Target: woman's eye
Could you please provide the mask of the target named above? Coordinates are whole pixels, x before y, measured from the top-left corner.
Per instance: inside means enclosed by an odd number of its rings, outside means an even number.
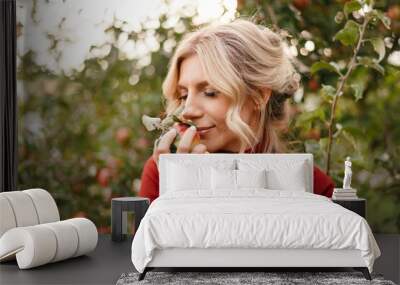
[[[181,100],[185,100],[187,97],[187,95],[182,95],[178,98]]]
[[[216,96],[218,92],[216,91],[204,91],[203,94],[208,97],[214,97]],[[179,100],[186,100],[188,96],[187,94],[183,94],[179,96]]]
[[[215,91],[205,91],[204,94],[208,97],[212,97],[216,96],[217,92]]]

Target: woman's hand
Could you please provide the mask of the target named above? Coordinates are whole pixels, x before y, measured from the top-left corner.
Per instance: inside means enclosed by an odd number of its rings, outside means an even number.
[[[208,153],[205,144],[196,144],[191,151],[191,145],[194,138],[196,134],[196,127],[190,127],[184,132],[177,148],[177,153],[197,153],[199,154],[204,153]],[[162,137],[155,141],[153,153],[153,158],[156,163],[158,168],[158,161],[160,154],[171,153],[170,148],[175,139],[179,132],[174,128],[165,133]]]

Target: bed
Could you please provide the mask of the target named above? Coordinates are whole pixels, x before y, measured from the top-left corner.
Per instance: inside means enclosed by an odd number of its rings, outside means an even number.
[[[132,262],[140,274],[139,280],[143,279],[147,271],[160,267],[233,267],[237,268],[272,267],[351,267],[362,271],[366,279],[371,279],[370,275],[375,259],[379,257],[380,251],[369,226],[364,218],[334,203],[330,199],[313,193],[313,158],[310,154],[166,154],[160,156],[159,166],[160,180],[160,196],[151,204],[136,233],[132,243]]]

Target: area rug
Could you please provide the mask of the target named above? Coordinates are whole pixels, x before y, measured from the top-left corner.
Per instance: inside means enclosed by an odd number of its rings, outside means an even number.
[[[177,285],[196,284],[231,285],[262,284],[273,285],[322,284],[327,285],[365,284],[396,285],[392,281],[386,280],[380,275],[372,275],[373,281],[366,280],[361,272],[157,272],[151,271],[146,274],[145,280],[138,281],[139,273],[126,273],[121,275],[116,284],[118,285],[149,284],[154,284],[161,285],[166,284]]]

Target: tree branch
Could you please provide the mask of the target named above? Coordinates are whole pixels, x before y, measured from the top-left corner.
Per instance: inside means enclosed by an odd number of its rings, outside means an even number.
[[[361,27],[358,41],[353,53],[353,55],[351,59],[347,65],[347,71],[345,75],[340,77],[339,81],[337,85],[338,86],[335,94],[331,109],[331,114],[329,123],[328,128],[329,133],[327,151],[327,155],[326,174],[329,175],[330,170],[331,154],[333,138],[333,127],[335,120],[335,114],[336,108],[339,98],[342,94],[342,91],[351,73],[356,65],[356,58],[361,47],[361,46],[367,25],[368,25],[369,19],[368,15],[365,15],[363,23]]]

